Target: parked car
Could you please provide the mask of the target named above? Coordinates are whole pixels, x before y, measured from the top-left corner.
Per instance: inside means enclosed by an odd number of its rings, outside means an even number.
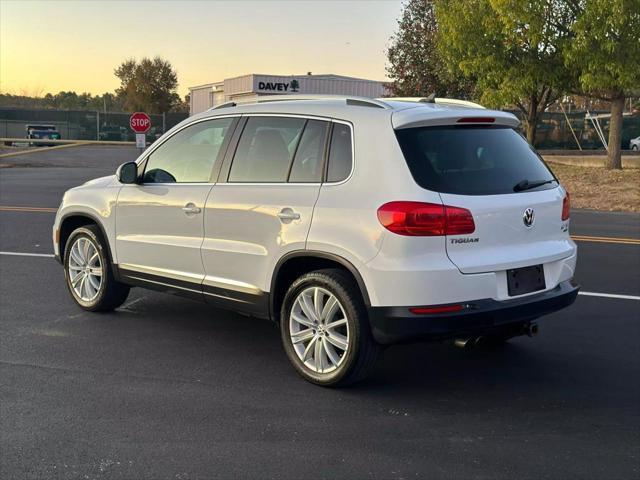
[[[132,286],[168,291],[279,323],[285,353],[298,373],[311,382],[326,386],[346,385],[366,377],[386,344],[417,340],[453,340],[461,347],[484,341],[497,345],[514,336],[537,333],[536,318],[573,304],[579,288],[573,280],[577,250],[569,235],[569,194],[516,129],[519,121],[511,114],[456,100],[438,100],[434,103],[390,99],[290,97],[283,99],[263,98],[252,104],[226,104],[189,118],[170,130],[135,161],[123,164],[114,175],[97,179],[65,192],[53,226],[54,252],[64,269],[67,286],[74,301],[86,311],[110,311],[123,304]]]
[[[35,124],[27,124],[26,127],[26,139],[37,139],[41,140],[43,139],[60,140],[61,136],[57,129],[55,125]],[[56,145],[53,143],[41,143],[39,142],[34,145]]]
[[[635,151],[639,151],[640,149],[640,136],[630,140],[629,149]]]
[[[98,137],[100,141],[125,141],[127,136],[126,128],[116,125],[103,125],[100,129]]]

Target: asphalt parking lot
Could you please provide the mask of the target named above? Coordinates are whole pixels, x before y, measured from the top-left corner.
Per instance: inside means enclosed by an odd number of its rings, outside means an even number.
[[[572,211],[572,235],[599,239],[580,240],[577,276],[584,292],[606,296],[581,295],[572,307],[539,320],[541,332],[535,339],[517,338],[501,349],[461,351],[448,344],[418,344],[388,348],[373,378],[352,388],[329,391],[301,380],[290,366],[280,345],[278,330],[270,323],[224,312],[190,300],[136,289],[122,308],[112,314],[90,314],[75,307],[66,290],[61,267],[51,257],[13,254],[51,254],[51,225],[63,191],[88,179],[113,173],[118,165],[137,156],[134,148],[81,147],[0,159],[0,207],[0,478],[113,478],[136,479],[234,478],[371,478],[566,479],[570,478],[627,479],[640,477],[640,242],[640,215]]]

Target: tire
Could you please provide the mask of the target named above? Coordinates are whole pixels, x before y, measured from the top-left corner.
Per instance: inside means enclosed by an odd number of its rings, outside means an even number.
[[[104,312],[111,311],[123,304],[129,293],[130,287],[116,281],[113,275],[110,258],[99,228],[94,225],[86,225],[73,231],[66,242],[64,256],[64,270],[67,287],[74,301],[84,310],[96,312]],[[90,257],[91,262],[84,261],[86,256]],[[101,275],[96,274],[101,270]]]
[[[307,273],[295,280],[285,295],[280,316],[281,337],[286,354],[296,370],[303,378],[315,384],[328,387],[345,386],[360,381],[370,374],[382,349],[372,337],[365,306],[360,291],[350,276],[340,269],[325,269]],[[315,311],[314,299],[321,307],[320,321]],[[311,314],[307,315],[303,309],[303,303]],[[312,304],[305,304],[305,299],[310,300]],[[334,327],[325,328],[333,323]],[[294,337],[297,341],[294,345]]]

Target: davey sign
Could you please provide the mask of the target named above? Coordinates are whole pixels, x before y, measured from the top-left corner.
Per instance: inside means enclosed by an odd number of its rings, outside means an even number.
[[[277,93],[295,93],[299,91],[300,86],[297,80],[294,79],[288,82],[283,82],[259,81],[257,85],[259,91],[265,91]]]
[[[139,134],[146,133],[150,129],[151,125],[151,119],[146,113],[142,112],[136,112],[131,115],[130,120],[130,126],[133,131]]]

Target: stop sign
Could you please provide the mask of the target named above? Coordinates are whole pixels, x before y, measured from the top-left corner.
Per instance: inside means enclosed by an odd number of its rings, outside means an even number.
[[[142,112],[136,112],[131,115],[130,120],[130,126],[133,131],[140,134],[145,133],[150,129],[151,125],[151,119],[146,113]]]

